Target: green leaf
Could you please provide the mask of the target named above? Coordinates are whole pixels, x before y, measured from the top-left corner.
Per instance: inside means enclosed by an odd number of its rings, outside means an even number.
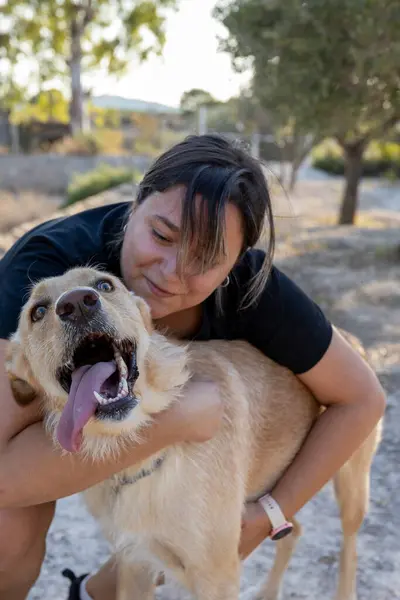
[[[398,31],[400,20],[400,3],[396,0],[310,0],[300,3],[296,0],[235,0],[229,3],[220,0],[214,13],[228,30],[228,37],[220,41],[221,48],[231,54],[233,65],[239,70],[250,61],[253,72],[253,92],[265,110],[271,113],[276,121],[286,123],[292,118],[302,130],[339,138],[350,143],[384,132],[396,116],[400,121],[400,37]]]
[[[16,69],[23,64],[32,64],[32,81],[26,83],[28,88],[34,81],[37,89],[47,81],[55,78],[65,82],[70,77],[71,39],[72,26],[79,32],[78,39],[82,55],[74,58],[80,61],[83,74],[87,68],[92,73],[97,69],[102,69],[113,75],[123,73],[133,56],[145,61],[151,53],[160,53],[165,43],[165,9],[175,8],[178,0],[98,0],[94,1],[82,0],[78,3],[71,0],[3,0],[0,5],[0,60],[5,60],[0,83],[0,101],[13,103],[19,95],[14,93],[18,85],[12,81]]]

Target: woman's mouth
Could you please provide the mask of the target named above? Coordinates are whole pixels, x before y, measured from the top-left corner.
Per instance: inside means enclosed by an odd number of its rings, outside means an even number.
[[[152,294],[159,297],[172,297],[176,295],[176,294],[170,292],[158,286],[145,276],[144,275],[144,279],[145,279]]]

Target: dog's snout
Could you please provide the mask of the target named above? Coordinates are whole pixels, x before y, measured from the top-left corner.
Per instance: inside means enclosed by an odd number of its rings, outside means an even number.
[[[101,305],[100,296],[94,289],[81,287],[64,293],[56,302],[55,311],[61,320],[66,321],[78,321],[82,320],[86,321],[96,314]]]

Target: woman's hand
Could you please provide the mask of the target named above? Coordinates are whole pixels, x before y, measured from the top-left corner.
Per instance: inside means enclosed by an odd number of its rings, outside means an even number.
[[[218,386],[213,382],[200,379],[191,379],[185,387],[183,397],[170,408],[166,410],[164,419],[171,421],[173,443],[186,442],[205,442],[212,438],[217,432],[222,422],[223,412],[223,406],[220,398]]]
[[[270,535],[272,528],[270,520],[262,507],[258,502],[248,502],[245,508],[245,512],[242,519],[242,527],[241,538],[239,546],[239,554],[242,560],[246,558]]]

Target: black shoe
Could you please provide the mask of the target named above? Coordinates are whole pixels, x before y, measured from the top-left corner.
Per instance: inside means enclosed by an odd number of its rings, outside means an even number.
[[[62,575],[70,580],[71,582],[68,599],[66,600],[81,600],[80,595],[80,585],[83,580],[87,577],[88,573],[85,574],[78,577],[76,577],[74,573],[69,569],[65,569],[62,573]]]

